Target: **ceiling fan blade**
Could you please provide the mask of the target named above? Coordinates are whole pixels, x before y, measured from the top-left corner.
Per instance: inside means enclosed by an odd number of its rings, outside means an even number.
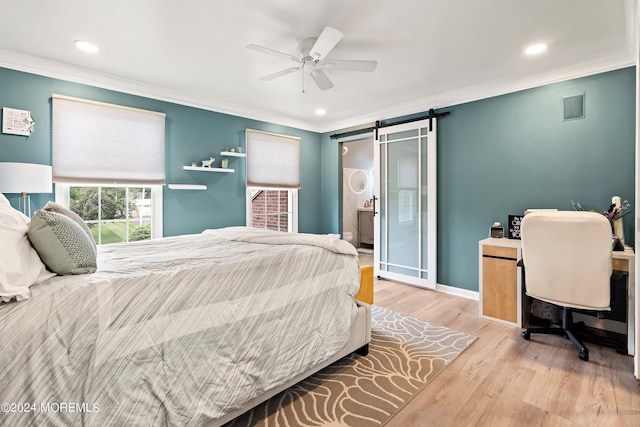
[[[377,62],[368,60],[329,60],[325,61],[321,61],[317,64],[323,68],[328,69],[335,69],[353,71],[371,72],[375,70],[377,66]]]
[[[316,69],[316,70],[311,71],[310,75],[317,85],[321,90],[326,90],[331,88],[334,86],[325,73],[321,70]]]
[[[245,47],[253,50],[264,53],[281,57],[297,62],[301,62],[301,59],[291,55],[262,46],[254,44],[250,44]]]
[[[267,81],[286,75],[292,73],[301,69],[303,67],[292,67],[278,72],[261,77],[260,80]]]
[[[343,37],[343,33],[336,29],[332,27],[326,26],[318,38],[313,46],[310,51],[310,56],[317,60],[326,57],[329,53]]]

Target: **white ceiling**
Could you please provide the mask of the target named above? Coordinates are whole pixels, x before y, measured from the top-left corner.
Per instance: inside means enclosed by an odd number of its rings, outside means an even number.
[[[120,0],[98,1],[76,0],[0,0],[0,66],[257,119],[323,132],[463,102],[574,77],[620,68],[635,64],[637,0],[271,0]],[[377,70],[372,73],[326,70],[335,87],[321,92],[307,75],[306,93],[302,93],[302,73],[298,72],[270,81],[260,81],[259,77],[293,66],[288,60],[247,49],[246,44],[255,43],[294,55],[299,40],[318,36],[326,25],[342,30],[344,37],[327,58],[378,60]],[[538,57],[526,57],[523,47],[536,42],[547,42],[550,49]],[[92,56],[74,49],[73,40],[93,41],[101,50]],[[328,112],[322,118],[313,112],[320,106]]]

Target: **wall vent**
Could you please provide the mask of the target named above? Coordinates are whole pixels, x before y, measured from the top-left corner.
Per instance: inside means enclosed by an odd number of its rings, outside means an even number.
[[[580,94],[578,95],[563,97],[562,99],[563,121],[582,119],[585,117],[585,94]]]

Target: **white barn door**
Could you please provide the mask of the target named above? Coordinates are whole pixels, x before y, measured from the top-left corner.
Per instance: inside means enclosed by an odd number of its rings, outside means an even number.
[[[375,189],[374,202],[374,275],[432,289],[436,287],[436,269],[437,265],[436,250],[436,121],[435,117],[429,130],[429,120],[417,121],[378,129],[378,137],[374,145]]]

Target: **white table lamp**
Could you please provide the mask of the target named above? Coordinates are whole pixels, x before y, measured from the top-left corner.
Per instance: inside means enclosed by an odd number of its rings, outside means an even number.
[[[27,216],[31,217],[30,199],[27,193],[52,193],[52,167],[48,165],[26,163],[4,162],[0,162],[0,193],[21,194],[19,201],[19,209]]]

